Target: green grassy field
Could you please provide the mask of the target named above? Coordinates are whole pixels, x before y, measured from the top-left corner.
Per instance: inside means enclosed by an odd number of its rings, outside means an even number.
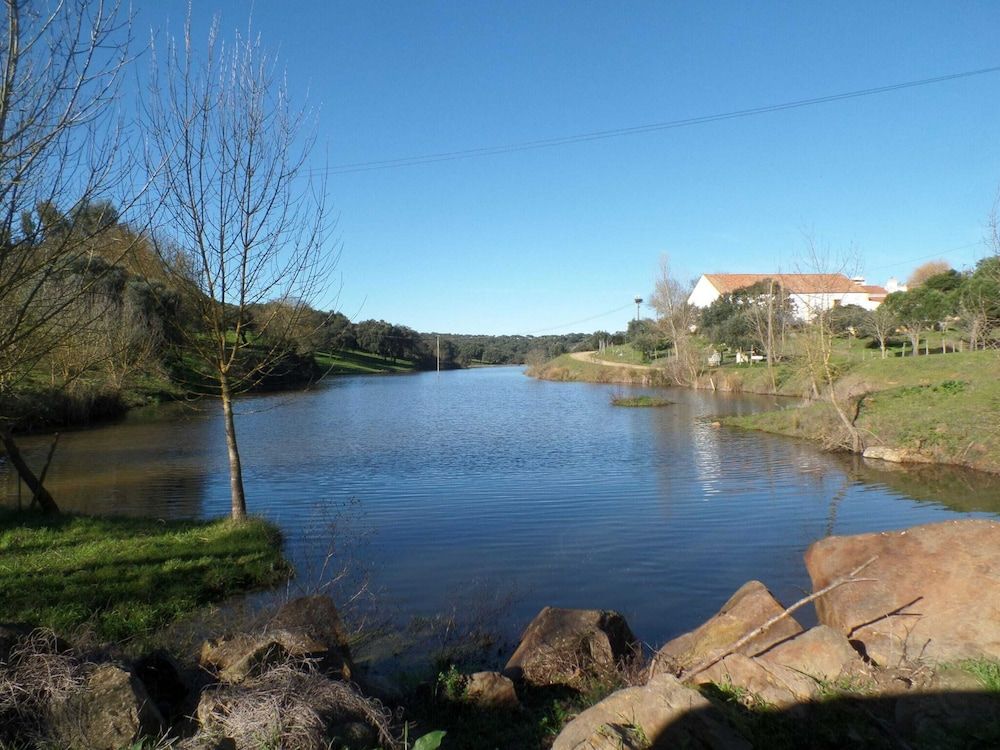
[[[316,355],[316,362],[323,369],[324,373],[335,375],[340,374],[367,374],[412,372],[416,370],[416,363],[402,359],[394,360],[369,353],[351,350],[342,350],[332,353],[320,353]]]
[[[841,363],[842,371],[836,387],[846,403],[858,403],[856,425],[861,431],[866,445],[907,449],[933,462],[961,465],[992,472],[1000,471],[1000,354],[988,351],[899,358],[865,360],[854,364]],[[738,426],[821,441],[843,429],[829,403],[818,401],[808,405],[730,419],[726,422]]]
[[[118,641],[148,634],[203,606],[246,591],[272,586],[288,577],[290,569],[281,554],[281,536],[273,526],[258,518],[238,525],[228,520],[205,522],[68,515],[48,516],[0,509],[0,596],[4,621],[50,627],[61,634],[79,627],[91,627],[101,639]]]

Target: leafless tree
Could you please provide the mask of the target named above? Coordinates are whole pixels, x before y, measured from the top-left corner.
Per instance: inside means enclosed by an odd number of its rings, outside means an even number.
[[[772,390],[777,391],[777,381],[774,367],[782,354],[786,326],[790,313],[790,303],[788,293],[775,279],[769,278],[753,285],[756,290],[759,286],[760,294],[746,306],[745,311],[754,338],[764,355]]]
[[[952,268],[951,264],[943,260],[934,260],[923,263],[914,270],[906,282],[909,289],[915,289],[922,285],[929,278],[948,271]]]
[[[246,516],[246,503],[233,409],[233,398],[265,377],[284,355],[285,328],[294,326],[326,285],[337,255],[328,243],[331,227],[326,207],[325,186],[311,180],[306,160],[314,141],[305,128],[306,111],[292,107],[286,85],[257,37],[237,33],[230,44],[220,39],[218,18],[212,24],[204,57],[195,53],[189,19],[181,42],[169,39],[160,57],[154,42],[153,69],[146,115],[149,138],[146,161],[154,181],[152,197],[161,210],[159,247],[198,322],[184,344],[200,377],[214,383],[210,393],[221,398],[229,461],[232,517],[240,519]],[[265,305],[279,299],[283,305]]]
[[[658,317],[657,324],[672,344],[674,349],[674,360],[667,365],[674,370],[673,377],[679,384],[692,384],[697,377],[700,367],[699,359],[700,353],[693,343],[693,335],[691,331],[697,320],[697,310],[687,301],[691,291],[691,285],[686,285],[672,276],[668,256],[661,256],[659,269],[650,303],[657,313]]]
[[[899,325],[898,319],[890,306],[880,305],[869,313],[865,321],[865,328],[879,343],[882,359],[887,357],[887,341]]]
[[[63,278],[86,268],[92,259],[87,239],[97,228],[80,221],[86,207],[110,198],[126,211],[136,195],[122,150],[128,142],[114,105],[130,58],[130,25],[117,0],[67,0],[48,2],[6,0],[1,11],[6,26],[0,33],[0,398],[8,398],[15,387],[26,379],[68,330],[57,322],[77,296],[64,294]],[[58,511],[56,504],[21,457],[11,434],[11,419],[0,419],[0,436],[12,464],[46,511]],[[79,294],[87,293],[85,284],[75,287]]]
[[[808,320],[801,337],[804,352],[814,395],[825,398],[833,408],[846,433],[845,447],[856,453],[862,452],[864,445],[863,436],[855,424],[862,394],[840,393],[836,385],[838,368],[834,362],[834,350],[835,336],[831,320],[831,313],[837,293],[844,290],[838,286],[844,276],[854,277],[858,263],[856,250],[851,249],[843,253],[834,253],[807,234],[805,238],[806,244],[802,265],[806,272],[816,275],[817,280],[824,280],[830,287],[817,289],[811,297],[814,301],[806,310]]]

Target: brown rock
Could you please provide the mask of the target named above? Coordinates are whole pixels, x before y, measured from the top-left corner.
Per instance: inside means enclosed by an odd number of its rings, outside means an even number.
[[[314,595],[301,597],[290,601],[281,607],[269,624],[269,628],[303,634],[313,641],[321,643],[327,648],[318,667],[326,673],[339,678],[349,680],[354,670],[347,637],[337,610],[330,596]]]
[[[291,655],[276,637],[276,633],[257,635],[243,633],[215,642],[207,642],[202,646],[201,661],[202,666],[215,668],[220,680],[229,683],[238,683],[251,676],[259,675],[274,665],[288,660]]]
[[[691,667],[705,659],[715,658],[741,638],[773,617],[783,612],[784,608],[759,581],[750,581],[742,586],[725,604],[717,614],[696,629],[669,642],[659,650],[654,660],[653,673],[666,671],[675,672]],[[792,617],[786,617],[764,632],[747,643],[739,652],[746,655],[755,655],[802,632],[802,627]]]
[[[874,459],[894,463],[930,463],[934,462],[933,457],[928,456],[919,452],[903,448],[894,448],[886,446],[870,446],[864,449],[862,456],[866,459]]]
[[[465,688],[465,697],[471,702],[487,708],[500,708],[514,710],[521,708],[516,692],[514,684],[512,680],[496,672],[478,672],[470,675]]]
[[[811,545],[804,558],[815,590],[819,590],[873,557],[877,559],[859,575],[872,580],[844,584],[815,602],[820,621],[842,632],[881,667],[917,661],[944,662],[981,657],[1000,659],[1000,522],[985,520],[963,520],[931,524],[897,532],[828,538]]]
[[[213,668],[218,674],[220,680],[230,683],[238,683],[251,676],[259,675],[274,665],[290,660],[310,660],[321,664],[328,658],[330,651],[325,643],[315,640],[301,632],[273,629],[259,634],[241,633],[215,641],[207,641],[202,646],[200,662],[203,666]],[[350,668],[341,660],[338,678],[350,678]]]
[[[683,685],[672,675],[662,674],[654,677],[644,686],[620,690],[580,714],[563,729],[552,746],[552,750],[629,750],[684,747],[720,750],[748,750],[751,745],[731,731],[710,702],[696,691]]]
[[[146,735],[157,735],[161,729],[162,718],[148,696],[141,682],[132,674],[116,666],[107,664],[98,667],[89,675],[82,689],[53,712],[51,732],[61,747],[84,750],[116,750],[130,746]]]
[[[779,644],[758,657],[759,661],[783,666],[820,680],[832,681],[844,675],[852,673],[861,667],[863,663],[859,656],[842,633],[823,625],[819,625],[789,640]]]
[[[504,675],[515,680],[524,680],[535,685],[572,684],[586,674],[614,669],[633,656],[638,645],[635,638],[623,617],[617,612],[610,611],[567,609],[544,607],[525,630],[518,647],[503,671]]]
[[[785,708],[813,697],[817,694],[817,683],[811,678],[782,665],[748,657],[741,654],[731,654],[708,669],[693,676],[693,681],[697,684],[713,683],[722,686],[730,686],[746,691],[765,703],[780,708]]]

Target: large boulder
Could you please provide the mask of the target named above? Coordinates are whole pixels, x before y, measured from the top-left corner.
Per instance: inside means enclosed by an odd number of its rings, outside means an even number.
[[[131,746],[145,736],[156,736],[162,730],[162,718],[139,680],[131,673],[114,665],[106,664],[98,667],[88,675],[82,688],[53,710],[49,733],[60,747],[88,750],[116,750]]]
[[[736,653],[727,656],[707,669],[692,676],[692,681],[696,684],[713,683],[720,686],[731,686],[743,691],[768,704],[780,708],[786,708],[814,697],[818,691],[817,682],[812,678],[783,665]]]
[[[792,639],[779,644],[758,657],[760,661],[790,668],[815,679],[831,682],[841,677],[858,673],[864,667],[860,657],[843,634],[824,625],[818,625]]]
[[[875,663],[886,668],[917,661],[940,663],[980,657],[1000,660],[1000,523],[989,520],[962,520],[930,524],[903,531],[828,538],[811,545],[804,558],[815,590],[820,590],[874,557],[874,561],[858,575],[866,580],[843,584],[816,601],[819,621],[843,633]]]
[[[588,674],[599,673],[617,669],[636,654],[638,643],[622,615],[613,611],[569,609],[545,607],[532,621],[523,633],[520,643],[503,671],[504,675],[516,681],[524,681],[534,685],[573,684]]]
[[[678,673],[706,660],[718,657],[742,637],[762,625],[773,617],[782,613],[785,609],[760,581],[750,581],[742,586],[724,605],[717,614],[693,631],[680,636],[669,642],[658,651],[653,662],[652,673],[669,672]],[[801,625],[791,617],[785,617],[738,649],[740,653],[751,657],[803,632]]]
[[[680,748],[710,748],[714,750],[748,750],[751,745],[733,732],[708,700],[695,690],[685,686],[670,674],[661,674],[652,678],[646,685],[620,690],[583,712],[564,727],[552,746],[552,750],[626,750]]]

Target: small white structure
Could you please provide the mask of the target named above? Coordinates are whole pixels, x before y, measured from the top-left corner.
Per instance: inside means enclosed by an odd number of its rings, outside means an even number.
[[[803,320],[811,319],[817,312],[841,305],[856,305],[869,310],[875,309],[889,293],[884,287],[866,285],[861,277],[851,279],[842,274],[705,274],[700,277],[688,299],[688,304],[700,308],[706,308],[723,295],[771,278],[788,294],[796,317]]]

